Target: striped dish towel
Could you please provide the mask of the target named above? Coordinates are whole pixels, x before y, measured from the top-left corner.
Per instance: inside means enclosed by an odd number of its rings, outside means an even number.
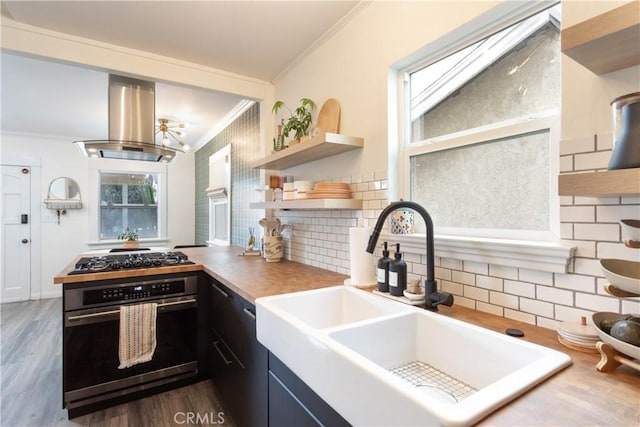
[[[149,362],[152,358],[156,348],[156,327],[157,307],[157,303],[145,303],[141,304],[125,305],[120,307],[119,361],[120,361],[119,369],[124,369],[140,363]]]

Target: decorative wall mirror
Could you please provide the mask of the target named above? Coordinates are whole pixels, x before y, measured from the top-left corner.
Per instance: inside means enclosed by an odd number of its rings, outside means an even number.
[[[76,181],[68,177],[60,177],[55,179],[50,183],[48,197],[43,201],[48,209],[53,209],[57,211],[58,223],[60,222],[60,214],[65,215],[67,209],[82,209],[82,202],[79,187]]]

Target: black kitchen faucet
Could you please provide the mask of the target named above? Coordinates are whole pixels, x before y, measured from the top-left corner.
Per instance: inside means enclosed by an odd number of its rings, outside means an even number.
[[[386,207],[379,216],[368,243],[367,252],[373,253],[385,220],[393,211],[404,208],[412,209],[421,215],[426,225],[426,245],[427,267],[427,277],[425,281],[425,309],[433,311],[437,311],[440,304],[451,306],[454,301],[453,295],[446,292],[437,292],[437,282],[434,276],[434,247],[433,224],[431,217],[424,207],[414,202],[402,200],[398,202],[393,202]]]

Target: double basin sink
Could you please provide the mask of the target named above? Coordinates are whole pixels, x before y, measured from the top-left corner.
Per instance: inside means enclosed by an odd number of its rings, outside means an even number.
[[[570,364],[572,360],[563,353],[421,309],[393,301],[365,291],[344,286],[325,288],[256,299],[258,340],[281,360],[324,400],[353,425],[415,425],[470,425]]]

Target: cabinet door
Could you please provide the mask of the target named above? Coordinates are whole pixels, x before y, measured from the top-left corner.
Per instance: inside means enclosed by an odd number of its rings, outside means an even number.
[[[296,426],[300,427],[323,426],[320,422],[273,373],[269,371],[269,427],[275,427]]]
[[[350,426],[351,425],[319,396],[281,361],[271,353],[269,353],[269,417],[270,427],[277,427],[298,425],[311,426],[318,425],[332,427]],[[300,424],[286,421],[291,419],[300,420]]]
[[[268,352],[256,339],[255,306],[215,280],[211,278],[209,293],[209,328],[211,336],[211,361],[212,378],[228,410],[238,426],[258,427],[267,425],[267,412],[268,386],[267,382]]]

